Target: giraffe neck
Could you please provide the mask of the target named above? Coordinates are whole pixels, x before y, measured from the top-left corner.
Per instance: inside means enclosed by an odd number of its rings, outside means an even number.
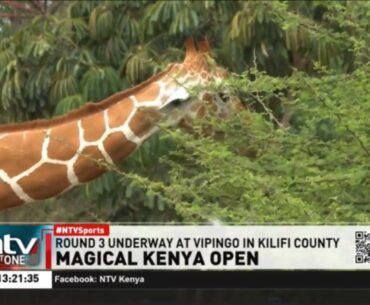
[[[159,84],[154,84],[136,94],[124,98],[111,106],[98,112],[87,115],[74,120],[46,128],[35,129],[5,133],[0,133],[0,209],[6,208],[20,204],[49,198],[65,192],[78,185],[92,180],[106,171],[104,164],[114,164],[125,159],[149,137],[159,129],[154,125],[160,117],[159,112],[150,107],[152,102],[149,98],[153,91],[159,90]],[[155,97],[162,98],[163,94]]]

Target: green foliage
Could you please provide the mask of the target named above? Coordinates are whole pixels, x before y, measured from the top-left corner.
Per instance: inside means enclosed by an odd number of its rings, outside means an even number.
[[[267,102],[268,95],[278,91],[282,83],[289,88],[292,99],[281,97],[283,103],[294,103],[293,119],[296,112],[305,118],[299,121],[291,120],[290,128],[276,128],[274,120],[266,120],[264,113],[251,112],[241,113],[222,123],[215,121],[215,128],[222,130],[224,137],[222,143],[200,135],[195,138],[179,130],[175,132],[169,131],[179,148],[172,151],[166,161],[171,163],[171,169],[168,174],[168,183],[161,186],[160,193],[172,203],[180,215],[187,221],[206,221],[210,219],[241,223],[248,222],[369,222],[368,212],[370,195],[369,166],[370,148],[368,119],[369,95],[369,86],[363,85],[369,82],[369,64],[348,75],[322,75],[318,77],[311,77],[301,73],[297,73],[286,79],[275,78],[253,71],[255,79],[251,81],[248,72],[240,78],[231,78],[223,85],[231,90],[235,87],[247,95],[253,87],[253,92],[261,97],[259,103]],[[177,160],[181,158],[183,162],[173,162],[172,158]],[[198,124],[209,124],[209,120]]]
[[[369,81],[370,3],[365,1],[76,1],[68,3],[60,14],[36,17],[30,23],[11,34],[12,21],[0,20],[0,123],[63,114],[90,101],[96,102],[113,93],[143,81],[168,63],[183,60],[183,39],[188,36],[207,36],[211,42],[216,62],[233,73],[217,90],[239,98],[248,109],[221,122],[216,118],[194,123],[194,133],[163,128],[161,135],[152,137],[122,166],[81,188],[60,198],[11,211],[7,217],[12,220],[64,221],[68,220],[117,221],[207,221],[218,220],[230,222],[369,222],[369,189],[370,128],[368,117],[370,112]],[[202,130],[210,124],[223,135],[219,140],[204,135]],[[35,218],[30,219],[30,208]]]
[[[113,68],[109,67],[95,67],[93,66],[85,73],[82,79],[81,83],[83,96],[86,101],[95,101],[101,100],[106,97],[120,90],[122,86],[117,72]]]

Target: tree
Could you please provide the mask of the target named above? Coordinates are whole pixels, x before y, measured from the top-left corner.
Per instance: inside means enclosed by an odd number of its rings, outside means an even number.
[[[76,1],[60,6],[56,12],[41,13],[16,31],[11,31],[12,23],[7,21],[10,27],[0,43],[0,118],[4,122],[50,116],[67,112],[89,101],[97,101],[108,95],[136,84],[162,68],[169,62],[181,61],[184,37],[207,35],[213,47],[217,63],[229,69],[232,76],[221,85],[229,95],[237,96],[250,110],[223,122],[215,122],[225,135],[224,141],[218,142],[203,136],[168,130],[150,140],[124,165],[125,174],[109,173],[73,194],[40,205],[37,211],[41,221],[48,212],[48,220],[117,220],[146,221],[169,220],[202,221],[217,219],[236,222],[313,221],[367,221],[368,187],[369,132],[366,115],[369,109],[368,90],[369,3],[360,1],[156,1],[96,1],[92,2]],[[20,219],[37,207],[30,206],[11,213]],[[1,8],[9,10],[25,2],[13,1],[10,8],[3,0]],[[82,210],[69,211],[78,201]],[[173,152],[167,150],[168,146],[177,147]],[[194,122],[198,127],[205,122]]]

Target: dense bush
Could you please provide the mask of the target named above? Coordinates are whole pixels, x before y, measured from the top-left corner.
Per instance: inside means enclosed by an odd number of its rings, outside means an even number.
[[[51,13],[45,12],[20,25],[13,19],[3,18],[0,23],[0,122],[6,122],[50,116],[67,112],[89,101],[95,101],[140,82],[161,69],[169,62],[182,61],[184,55],[183,42],[185,37],[208,35],[216,62],[232,72],[219,89],[239,99],[249,109],[222,121],[216,119],[206,122],[222,132],[223,138],[217,140],[201,134],[203,121],[194,122],[194,132],[190,133],[180,129],[170,130],[163,128],[163,132],[151,139],[117,171],[109,173],[89,184],[65,196],[3,213],[2,220],[51,221],[177,221],[194,222],[203,221],[252,222],[356,222],[369,221],[370,187],[369,160],[370,156],[369,41],[369,2],[355,1],[157,1],[113,2],[105,1],[65,2]],[[7,11],[10,7],[0,6],[0,11]]]

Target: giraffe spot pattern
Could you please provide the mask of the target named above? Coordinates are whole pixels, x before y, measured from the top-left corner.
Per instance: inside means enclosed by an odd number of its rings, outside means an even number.
[[[114,128],[122,126],[126,121],[134,107],[133,103],[130,99],[126,99],[120,103],[117,104],[108,109],[109,126],[110,128]]]
[[[135,96],[137,101],[140,103],[140,102],[151,101],[155,99],[159,96],[160,92],[160,86],[156,83],[152,83],[146,88],[137,94]]]
[[[48,148],[48,156],[52,159],[65,161],[70,159],[77,153],[79,146],[79,132],[78,127],[76,122],[71,122],[57,127],[52,129],[50,135],[50,142]]]
[[[81,183],[87,182],[93,179],[97,176],[105,172],[107,170],[101,164],[101,162],[105,162],[105,158],[100,151],[96,146],[88,146],[83,149],[77,159],[73,166],[75,174],[78,178]]]
[[[129,126],[133,133],[140,138],[144,136],[151,127],[160,119],[160,114],[156,109],[146,108],[145,109],[141,109],[137,111],[130,121]]]
[[[18,183],[27,194],[35,200],[39,200],[47,198],[58,194],[68,187],[70,184],[67,177],[67,167],[64,165],[48,163],[44,163],[34,170],[31,174],[20,179]],[[34,181],[38,181],[38,184],[33,183]]]
[[[83,117],[79,121],[68,122],[50,129],[48,137],[45,130],[36,130],[21,132],[22,137],[13,134],[9,137],[0,135],[0,164],[5,166],[3,180],[0,179],[0,201],[3,196],[9,206],[31,201],[35,199],[42,199],[54,196],[69,189],[74,185],[90,181],[106,171],[105,167],[96,161],[118,162],[128,156],[153,130],[153,125],[160,119],[161,115],[156,109],[170,98],[171,91],[178,87],[172,77],[165,76],[163,80],[151,83],[130,97],[116,102],[107,109],[103,111]],[[14,159],[14,148],[21,148],[22,153]],[[62,148],[65,138],[68,138],[68,143]],[[181,83],[187,81],[187,77],[181,78]],[[25,133],[33,133],[30,137],[25,137]],[[14,164],[7,169],[6,164]]]
[[[106,151],[107,151],[114,162],[117,163],[122,160],[129,156],[135,149],[137,145],[134,143],[126,139],[122,132],[115,132],[111,134],[104,140],[104,147]]]
[[[20,205],[24,202],[17,196],[9,185],[0,180],[0,196],[1,208],[5,208],[4,209],[15,206]]]
[[[17,132],[9,136],[0,139],[0,159],[1,169],[6,172],[9,177],[13,177],[23,172],[32,166],[36,163],[41,159],[41,152],[40,148],[44,140],[46,133],[42,130],[35,130],[33,131],[21,132]]]
[[[93,114],[86,117],[81,120],[81,125],[84,130],[84,138],[85,140],[90,142],[99,140],[104,133],[105,131],[105,127],[104,116],[102,112],[98,112],[100,113]],[[95,126],[92,129],[91,126]]]

